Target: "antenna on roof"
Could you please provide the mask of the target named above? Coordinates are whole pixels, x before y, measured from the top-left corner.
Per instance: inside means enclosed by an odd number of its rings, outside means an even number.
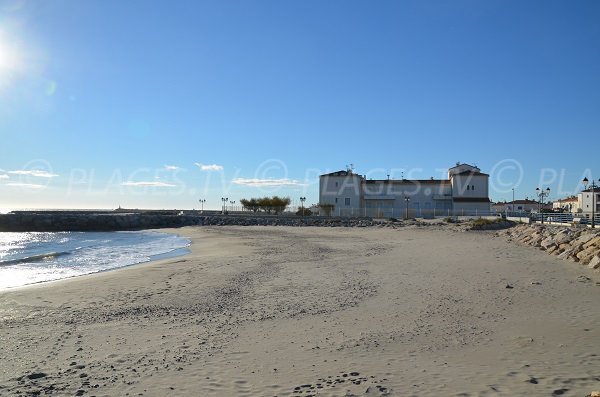
[[[346,165],[346,168],[347,172],[352,173],[353,173],[354,168],[354,164],[350,163],[349,165]]]
[[[459,166],[460,165],[460,161],[457,161],[456,164],[456,166]]]
[[[404,180],[404,171],[402,171],[401,174],[401,179]]]

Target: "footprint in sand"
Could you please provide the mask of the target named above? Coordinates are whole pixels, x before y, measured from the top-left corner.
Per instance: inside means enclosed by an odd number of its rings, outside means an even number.
[[[306,397],[317,396],[322,391],[334,391],[331,389],[337,389],[345,395],[361,396],[385,396],[390,395],[391,390],[382,383],[385,379],[380,380],[373,376],[362,375],[358,372],[357,371],[346,372],[336,376],[329,376],[317,379],[314,383],[307,383],[293,387],[293,395]]]

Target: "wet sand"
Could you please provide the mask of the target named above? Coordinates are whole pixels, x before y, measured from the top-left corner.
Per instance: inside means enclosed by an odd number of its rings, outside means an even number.
[[[514,245],[488,232],[461,232],[446,226],[391,228],[190,227],[173,231],[192,239],[192,254],[104,273],[0,292],[0,395],[168,396],[455,396],[584,396],[600,388],[600,274],[528,247]]]

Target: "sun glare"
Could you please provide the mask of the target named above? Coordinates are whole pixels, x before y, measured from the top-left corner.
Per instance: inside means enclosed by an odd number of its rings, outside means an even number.
[[[16,75],[19,71],[20,67],[20,60],[19,51],[15,48],[8,44],[8,42],[5,37],[4,38],[0,31],[0,89],[6,86]]]

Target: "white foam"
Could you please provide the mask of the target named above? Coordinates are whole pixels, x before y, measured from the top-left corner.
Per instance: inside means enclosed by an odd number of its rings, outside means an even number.
[[[75,233],[0,233],[0,264],[5,263],[0,268],[0,290],[29,284],[55,280],[119,268],[152,260],[159,257],[180,255],[185,252],[180,249],[190,246],[190,240],[171,234],[146,231],[138,232],[97,232]]]

